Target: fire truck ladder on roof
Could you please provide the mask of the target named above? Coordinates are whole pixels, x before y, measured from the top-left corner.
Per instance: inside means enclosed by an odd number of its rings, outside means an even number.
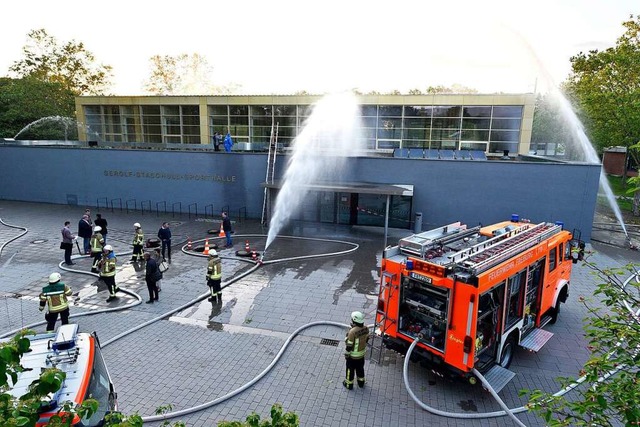
[[[369,342],[370,352],[370,360],[378,364],[382,364],[384,346],[384,342],[383,338],[386,330],[388,328],[387,323],[391,324],[397,321],[393,319],[388,319],[388,313],[389,301],[393,293],[394,289],[392,282],[396,274],[383,271],[380,283],[378,298],[378,305],[376,313],[373,333]],[[382,301],[384,305],[384,309],[379,308]]]
[[[268,161],[266,173],[265,184],[274,184],[275,167],[277,151],[278,127],[279,123],[274,124],[272,119],[272,123],[268,154]],[[261,222],[262,225],[267,225],[269,218],[271,200],[270,199],[270,189],[265,186],[264,192]]]
[[[458,260],[458,265],[472,274],[476,275],[500,263],[554,235],[563,229],[561,226],[548,223],[541,223],[537,225],[521,231],[501,240],[491,239],[483,243],[487,245],[475,252],[470,253]],[[489,244],[492,240],[494,244]]]

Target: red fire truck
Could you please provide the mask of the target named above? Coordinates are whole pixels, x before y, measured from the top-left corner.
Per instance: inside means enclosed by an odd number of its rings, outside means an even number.
[[[434,371],[452,373],[476,382],[471,370],[476,367],[499,390],[515,375],[508,370],[517,346],[537,352],[554,334],[541,328],[550,323],[555,323],[562,303],[567,301],[572,264],[581,256],[584,244],[563,228],[562,223],[531,223],[514,214],[511,220],[488,226],[469,227],[459,222],[454,223],[402,239],[397,246],[387,248],[384,252],[381,268],[381,279],[376,319],[376,331],[384,346],[405,354],[411,343],[418,338],[412,357],[428,364]]]
[[[30,384],[39,377],[43,369],[56,368],[66,372],[66,377],[60,389],[56,393],[49,396],[48,402],[43,402],[39,412],[40,417],[36,425],[37,427],[46,425],[50,417],[62,410],[65,401],[78,404],[89,398],[97,400],[99,404],[98,410],[89,419],[81,419],[76,415],[71,424],[77,427],[94,427],[103,426],[105,414],[117,410],[117,395],[101,354],[99,342],[95,334],[79,333],[77,324],[61,325],[56,333],[46,333],[26,337],[30,339],[30,351],[22,356],[20,363],[25,369],[18,374],[18,380],[9,391],[14,397],[19,398],[28,392]]]

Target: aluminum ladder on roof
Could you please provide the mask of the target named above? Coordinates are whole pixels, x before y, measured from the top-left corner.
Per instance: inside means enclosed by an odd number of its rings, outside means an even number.
[[[370,336],[370,339],[368,344],[370,352],[369,351],[370,360],[380,365],[383,360],[384,342],[383,338],[387,328],[386,326],[387,322],[394,323],[397,321],[393,319],[388,319],[389,300],[393,294],[394,288],[392,284],[396,274],[383,271],[380,283],[376,313],[373,332]],[[384,309],[380,309],[380,301],[384,301]]]
[[[520,233],[498,241],[494,245],[490,245],[475,253],[469,255],[458,261],[459,265],[473,274],[478,274],[496,265],[529,248],[534,246],[562,230],[562,226],[548,223],[541,223]]]
[[[279,123],[274,123],[272,118],[272,123],[268,154],[268,161],[266,173],[265,184],[274,184],[275,168],[277,150],[278,128]],[[267,225],[269,220],[271,204],[270,195],[270,189],[265,186],[263,200],[263,206],[261,220],[261,225]]]

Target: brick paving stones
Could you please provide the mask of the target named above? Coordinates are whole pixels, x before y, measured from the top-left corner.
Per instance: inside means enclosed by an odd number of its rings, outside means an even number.
[[[119,395],[120,408],[125,412],[152,416],[157,406],[171,404],[177,411],[211,401],[238,388],[266,369],[293,331],[309,322],[322,320],[347,323],[351,310],[361,310],[373,322],[383,235],[377,228],[298,224],[290,227],[290,238],[278,237],[265,256],[265,261],[347,250],[352,244],[294,238],[299,237],[325,238],[356,243],[360,248],[346,255],[267,263],[248,276],[230,283],[253,266],[234,253],[244,249],[245,239],[260,252],[264,249],[266,231],[256,222],[235,223],[234,249],[219,249],[223,262],[223,303],[214,305],[205,299],[106,346],[102,350]],[[477,420],[446,418],[426,413],[408,395],[402,381],[403,357],[386,349],[382,365],[366,362],[367,386],[350,392],[341,387],[344,368],[342,339],[346,330],[335,326],[323,325],[308,328],[292,341],[276,367],[246,391],[209,409],[179,417],[190,426],[211,426],[222,420],[244,419],[252,410],[266,418],[273,403],[281,403],[285,409],[298,413],[304,426],[418,426],[513,425],[508,418]],[[87,274],[91,260],[79,258],[73,268],[86,274],[58,270],[64,254],[58,247],[61,227],[67,218],[75,229],[84,207],[0,201],[0,218],[11,224],[26,226],[30,233],[6,246],[0,257],[0,334],[44,319],[37,309],[37,293],[52,271],[61,271],[65,282],[77,293],[71,313],[85,313],[108,307],[134,303],[136,298],[123,296],[115,303],[105,303],[106,293],[95,276]],[[108,241],[118,254],[128,253],[133,222],[140,222],[147,237],[154,237],[163,221],[172,221],[174,247],[171,266],[164,276],[159,303],[135,305],[123,311],[76,317],[82,331],[96,331],[103,343],[143,322],[149,321],[202,296],[208,291],[205,283],[206,257],[190,256],[179,250],[189,238],[202,247],[201,239],[208,238],[211,245],[222,241],[207,231],[220,226],[216,219],[104,210],[100,211],[109,223]],[[518,375],[500,394],[509,406],[519,406],[527,401],[517,395],[521,388],[558,390],[558,376],[574,375],[588,355],[581,325],[586,312],[576,298],[592,293],[595,281],[588,268],[579,265],[574,268],[569,302],[564,306],[558,323],[547,328],[556,334],[538,354],[518,350],[511,368]],[[427,404],[446,411],[469,414],[500,409],[495,401],[482,389],[434,378],[418,365],[410,363],[409,376],[412,389]],[[143,268],[128,263],[128,255],[119,256],[118,284],[147,299]],[[637,252],[598,244],[592,260],[602,267],[619,266],[640,260]],[[535,415],[523,414],[518,417],[528,426],[544,425]],[[0,226],[0,245],[20,231]],[[388,244],[407,234],[407,230],[392,230]],[[323,339],[340,341],[338,347],[321,343]]]

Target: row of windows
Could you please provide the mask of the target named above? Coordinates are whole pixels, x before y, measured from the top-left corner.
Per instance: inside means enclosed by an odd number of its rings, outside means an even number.
[[[505,149],[516,150],[519,143],[523,106],[437,106],[361,105],[361,137],[369,149],[410,148],[420,147],[425,148],[478,149],[491,152],[499,152]],[[136,142],[204,143],[200,139],[200,118],[198,105],[104,106],[84,106],[88,136],[110,141]],[[312,111],[312,105],[215,105],[208,107],[208,118],[209,134],[230,132],[236,142],[249,142],[266,145],[269,141],[274,123],[278,123],[278,142],[285,146],[290,146]]]

